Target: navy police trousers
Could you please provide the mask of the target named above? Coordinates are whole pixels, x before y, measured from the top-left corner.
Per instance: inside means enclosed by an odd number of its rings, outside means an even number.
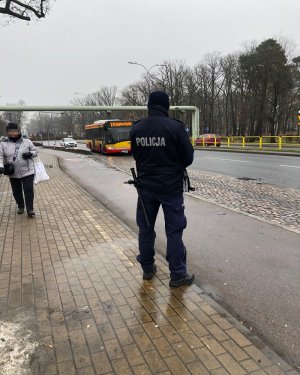
[[[165,220],[165,230],[167,238],[167,247],[166,258],[169,264],[169,268],[171,277],[186,274],[186,250],[182,240],[183,230],[186,228],[187,222],[184,212],[184,205],[183,194],[175,195],[166,195],[156,194],[142,190],[142,196],[150,224],[150,227],[147,226],[143,211],[139,199],[137,206],[137,224],[139,228],[139,255],[136,257],[145,272],[151,272],[154,262],[155,251],[154,246],[156,234],[154,229],[156,218],[161,204]]]

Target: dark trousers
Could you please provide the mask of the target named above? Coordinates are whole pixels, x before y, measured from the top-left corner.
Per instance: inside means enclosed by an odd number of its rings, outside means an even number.
[[[166,258],[169,264],[169,269],[172,278],[186,273],[186,250],[182,240],[183,230],[186,228],[187,222],[184,212],[184,205],[183,194],[173,196],[171,195],[166,195],[154,194],[147,191],[142,191],[142,196],[150,224],[150,227],[147,226],[143,211],[139,199],[137,206],[137,224],[139,228],[139,254],[137,259],[145,272],[151,272],[154,262],[155,251],[154,250],[154,245],[156,234],[154,229],[156,220],[160,205],[162,206],[165,220],[165,230],[167,238],[167,253]]]
[[[31,210],[33,210],[34,190],[33,185],[34,178],[34,174],[31,175],[23,178],[10,178],[10,181],[14,198],[19,208],[25,208],[26,204],[26,208],[27,212]],[[24,197],[25,195],[25,204],[24,202]],[[23,193],[24,191],[24,196],[23,197]]]

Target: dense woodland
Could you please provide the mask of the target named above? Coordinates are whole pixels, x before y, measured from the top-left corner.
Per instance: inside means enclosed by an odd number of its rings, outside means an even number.
[[[141,81],[130,85],[122,92],[121,99],[123,104],[141,104],[145,102],[149,88],[166,90],[169,94],[173,105],[196,105],[200,110],[200,128],[202,133],[208,127],[210,132],[236,136],[237,135],[259,136],[264,135],[277,135],[297,132],[297,113],[300,108],[300,57],[290,57],[290,43],[286,41],[281,43],[273,39],[268,39],[259,44],[246,47],[243,52],[222,56],[218,53],[212,53],[205,56],[200,63],[193,67],[188,67],[185,63],[168,61],[163,62],[154,73],[148,72]]]

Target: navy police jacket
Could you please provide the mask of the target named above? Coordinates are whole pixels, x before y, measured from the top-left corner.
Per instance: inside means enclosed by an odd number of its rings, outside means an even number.
[[[147,190],[155,193],[178,194],[183,193],[183,178],[185,168],[193,162],[194,150],[182,122],[169,118],[166,109],[160,106],[153,106],[149,111],[149,116],[135,123],[130,133],[131,139],[131,148],[133,156],[136,162],[138,182],[141,189]]]

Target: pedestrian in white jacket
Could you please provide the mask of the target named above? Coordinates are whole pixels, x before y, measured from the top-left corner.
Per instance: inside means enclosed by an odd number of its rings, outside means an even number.
[[[27,213],[29,217],[34,217],[35,213],[33,208],[34,194],[34,189],[33,185],[35,172],[33,158],[37,156],[37,151],[31,140],[22,136],[18,124],[14,123],[9,123],[6,128],[7,137],[2,140],[0,144],[0,174],[5,174],[9,177],[14,197],[18,207],[17,214],[23,214],[26,206]]]

